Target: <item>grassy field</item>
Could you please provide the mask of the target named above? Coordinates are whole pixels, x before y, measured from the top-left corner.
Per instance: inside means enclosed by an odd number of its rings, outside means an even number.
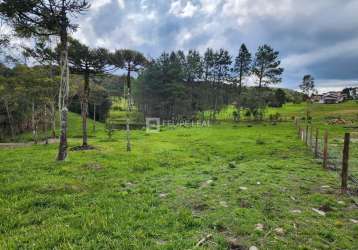
[[[83,152],[71,152],[69,160],[60,164],[54,161],[57,149],[55,145],[43,145],[0,151],[1,163],[0,212],[0,244],[3,249],[25,248],[30,249],[96,249],[100,248],[115,249],[193,249],[198,241],[209,233],[213,236],[201,247],[208,249],[226,249],[235,245],[246,247],[253,245],[263,249],[358,249],[358,226],[349,220],[358,218],[358,210],[354,209],[349,198],[338,194],[339,187],[336,174],[322,170],[319,164],[296,138],[296,133],[291,124],[271,125],[232,125],[228,124],[207,128],[175,129],[147,135],[142,131],[136,131],[133,136],[133,153],[126,153],[123,132],[116,132],[114,141],[107,142],[104,136],[91,140],[98,150]],[[320,216],[311,208],[327,209],[327,216]],[[80,145],[79,139],[71,139],[71,146]],[[263,225],[262,231],[256,228],[258,223]]]
[[[108,140],[102,124],[98,126],[99,132],[89,141],[97,150],[71,152],[67,161],[63,163],[56,163],[57,145],[41,145],[11,149],[0,149],[0,249],[248,249],[251,245],[263,249],[358,249],[358,211],[350,197],[339,194],[339,178],[335,172],[323,170],[320,161],[313,159],[312,154],[297,137],[297,132],[291,122],[273,124],[224,123],[206,128],[188,128],[166,129],[156,134],[147,134],[142,130],[133,131],[133,152],[125,153],[125,135],[123,131],[116,131],[113,140]],[[80,118],[72,113],[70,147],[80,145]],[[344,126],[337,126],[331,130],[339,135]],[[210,235],[201,246],[196,247],[197,242]],[[311,209],[318,209],[327,213],[323,216]],[[352,152],[352,158],[358,158],[356,147]],[[322,114],[320,124],[324,124],[326,114]],[[352,114],[357,110],[355,105]]]
[[[344,103],[336,104],[325,104],[313,103],[311,106],[311,116],[313,117],[313,121],[319,122],[331,118],[344,118],[348,120],[358,120],[358,105],[357,101],[349,101]],[[295,116],[296,117],[306,117],[306,103],[296,104],[291,103],[287,103],[280,108],[272,108],[270,107],[266,110],[265,115],[267,117],[271,114],[279,113],[282,118],[290,119]],[[232,106],[228,106],[219,112],[216,119],[223,120],[228,120],[233,119],[233,113],[236,109]],[[240,118],[245,119],[243,112]]]

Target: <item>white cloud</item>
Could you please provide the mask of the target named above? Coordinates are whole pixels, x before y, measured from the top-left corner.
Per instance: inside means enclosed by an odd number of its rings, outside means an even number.
[[[141,8],[144,10],[148,9],[148,4],[147,0],[141,0],[140,3]]]
[[[201,11],[209,15],[212,14],[217,11],[217,9],[219,5],[222,1],[223,0],[202,0],[200,1],[201,7]]]
[[[176,46],[177,48],[175,49],[184,49],[183,46],[190,41],[190,40],[193,36],[193,34],[187,29],[182,29],[178,34],[176,38],[177,43]]]
[[[279,18],[288,14],[292,6],[292,0],[269,0],[271,1],[263,0],[225,0],[223,7],[223,15],[228,17],[232,17],[236,18],[237,23],[242,26],[259,17],[265,17],[269,16],[270,17]]]
[[[110,1],[112,0],[93,0],[91,3],[91,9],[97,10],[101,8],[101,7],[106,5],[112,2]]]
[[[323,93],[331,91],[340,91],[344,88],[351,87],[358,87],[358,80],[349,80],[331,79],[319,79],[321,80],[316,80],[315,83],[317,89],[319,93]]]
[[[117,0],[118,6],[122,9],[126,8],[125,7],[125,1],[123,0]]]
[[[178,0],[173,2],[172,3],[169,12],[171,14],[184,18],[193,17],[196,12],[197,12],[198,8],[198,6],[194,5],[191,1],[187,1],[184,7],[182,0]]]

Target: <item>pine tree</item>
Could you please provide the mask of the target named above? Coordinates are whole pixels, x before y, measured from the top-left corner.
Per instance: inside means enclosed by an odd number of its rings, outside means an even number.
[[[280,83],[282,79],[280,77],[284,70],[279,67],[281,63],[279,59],[278,60],[279,52],[274,50],[268,45],[264,45],[259,47],[256,53],[253,68],[253,73],[258,79],[258,86],[260,90],[263,86],[267,86],[272,84],[276,84]]]
[[[251,61],[252,63],[251,55],[247,48],[245,44],[242,44],[238,55],[235,59],[235,63],[233,71],[236,73],[237,80],[239,92],[239,96],[241,94],[243,83],[244,78],[248,76],[249,76],[251,69]]]

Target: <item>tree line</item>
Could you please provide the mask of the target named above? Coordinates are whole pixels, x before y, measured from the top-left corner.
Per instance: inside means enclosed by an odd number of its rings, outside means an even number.
[[[280,83],[283,70],[280,66],[279,53],[268,45],[260,46],[254,56],[250,53],[245,44],[242,44],[236,57],[231,56],[227,50],[223,49],[215,50],[208,48],[202,56],[197,50],[191,50],[186,53],[182,51],[174,51],[170,53],[163,52],[157,59],[153,59],[138,77],[135,94],[136,102],[140,110],[147,115],[163,117],[167,119],[194,118],[200,112],[211,110],[210,118],[215,120],[216,114],[223,106],[234,103],[240,111],[243,108],[249,109],[253,114],[260,113],[268,105],[279,106],[286,101],[285,93],[281,90],[273,91],[267,87]],[[249,81],[253,82],[256,86],[255,88],[247,88]]]

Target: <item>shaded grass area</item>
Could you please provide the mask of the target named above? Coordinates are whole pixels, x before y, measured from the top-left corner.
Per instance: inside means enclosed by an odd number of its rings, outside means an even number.
[[[61,164],[54,161],[58,145],[43,145],[0,151],[0,242],[0,248],[5,249],[25,248],[34,249],[193,249],[196,243],[208,234],[212,234],[213,238],[203,244],[202,249],[228,249],[233,239],[244,249],[252,245],[265,249],[358,249],[358,226],[349,219],[358,219],[358,212],[348,197],[339,195],[339,185],[336,174],[322,169],[320,163],[312,158],[310,153],[297,138],[296,132],[292,125],[283,123],[275,126],[265,124],[252,126],[225,124],[208,128],[191,128],[165,129],[157,134],[146,134],[142,131],[133,132],[133,153],[125,153],[125,136],[123,132],[116,132],[113,141],[107,141],[103,135],[92,138],[91,142],[97,149],[93,151],[70,152],[69,160]],[[326,216],[319,215],[311,209],[326,209]],[[80,145],[80,139],[70,139],[70,146]],[[263,231],[256,230],[256,224],[263,224]],[[283,233],[276,232],[275,228],[283,228]]]

